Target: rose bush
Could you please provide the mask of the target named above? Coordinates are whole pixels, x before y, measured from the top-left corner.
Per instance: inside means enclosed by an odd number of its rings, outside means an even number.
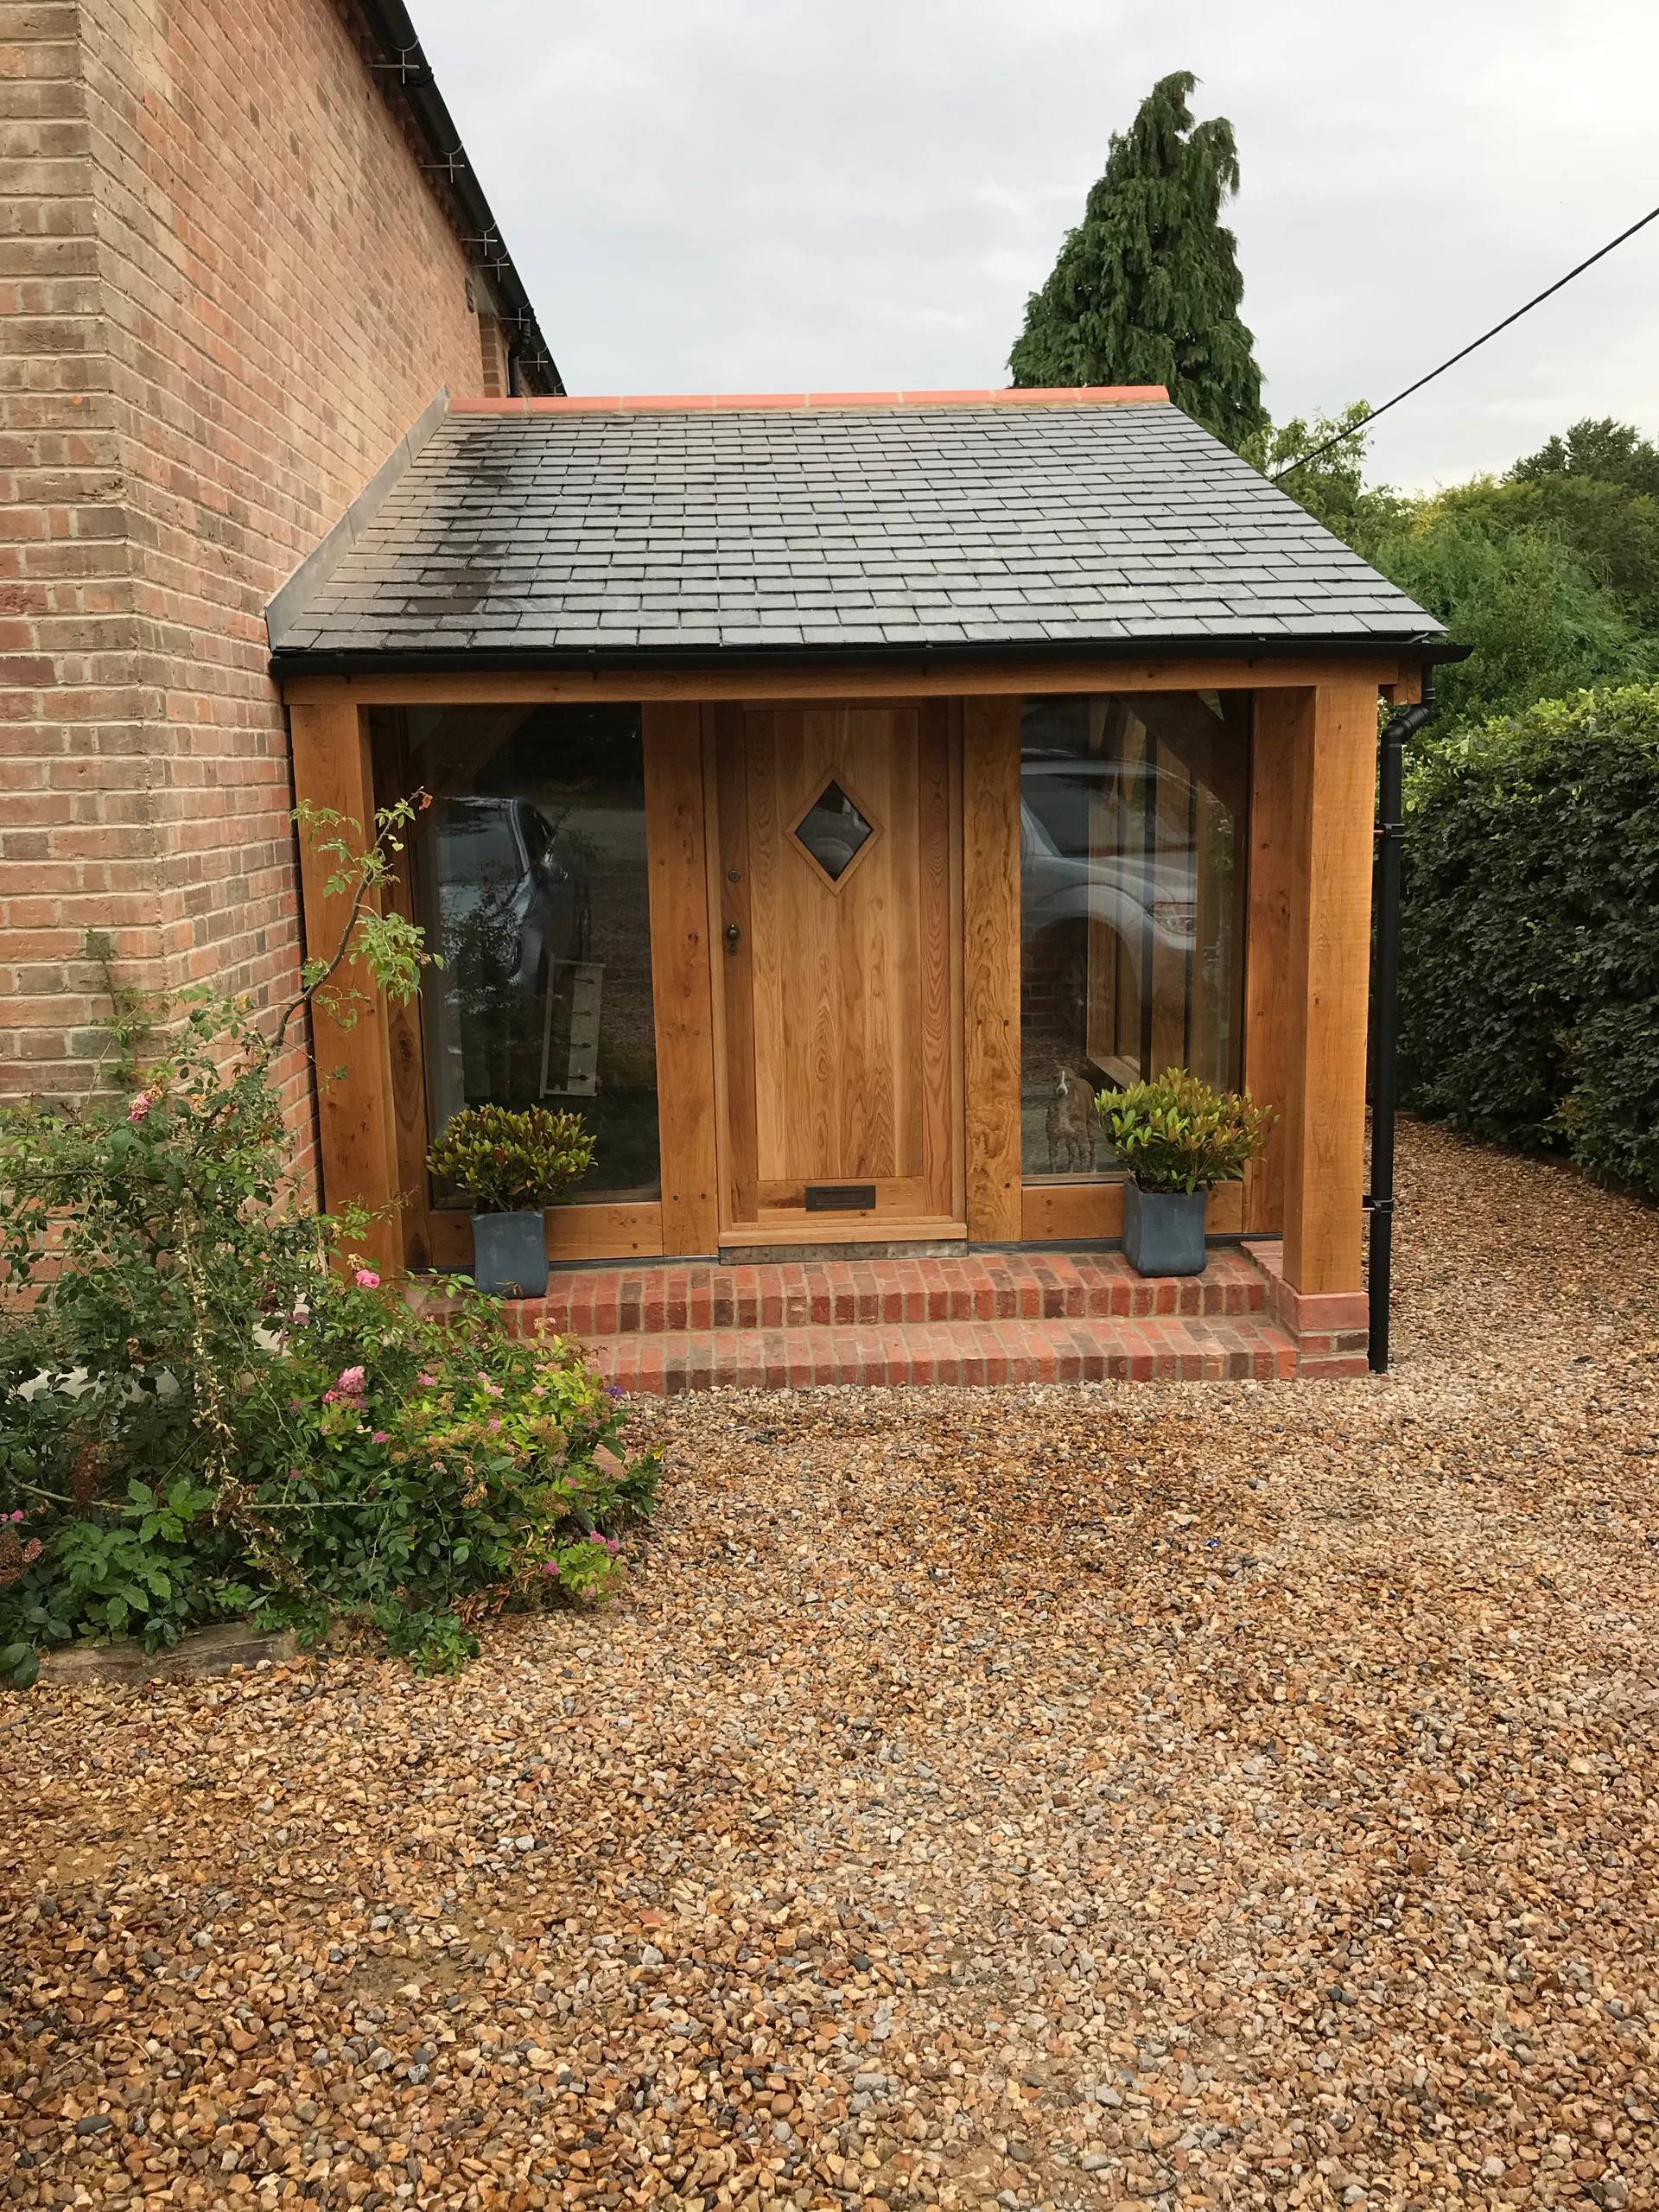
[[[243,1617],[320,1636],[340,1619],[360,1624],[427,1668],[454,1666],[475,1647],[475,1623],[502,1607],[602,1598],[620,1580],[620,1530],[652,1502],[655,1461],[623,1456],[620,1409],[569,1345],[515,1339],[499,1306],[461,1287],[413,1296],[359,1256],[367,1224],[317,1217],[300,1201],[271,1069],[293,1007],[271,1023],[208,993],[147,1007],[120,988],[106,971],[123,1095],[74,1109],[28,1105],[0,1117],[0,1676],[26,1686],[44,1648],[78,1638],[135,1633],[154,1648],[198,1625]],[[380,988],[415,987],[420,946],[398,935],[372,975]],[[306,989],[339,989],[345,951],[310,970]],[[141,1058],[151,1031],[165,1032],[165,1050]]]
[[[473,1647],[472,1624],[504,1606],[603,1598],[620,1580],[620,1531],[653,1502],[655,1459],[622,1455],[620,1407],[573,1351],[557,1339],[520,1341],[508,1335],[499,1307],[470,1292],[457,1292],[425,1313],[378,1284],[322,1282],[294,1313],[248,1396],[249,1432],[242,1470],[249,1520],[264,1525],[254,1554],[270,1578],[260,1617],[318,1630],[342,1613],[372,1620],[394,1648],[443,1662]]]

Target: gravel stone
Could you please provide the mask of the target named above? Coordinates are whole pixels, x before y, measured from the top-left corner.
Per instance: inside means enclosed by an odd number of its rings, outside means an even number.
[[[400,1663],[341,1655],[193,1681],[57,1683],[0,1704],[7,1789],[0,1847],[0,2203],[27,2207],[445,2207],[459,2211],[1080,2212],[1084,2206],[1630,2209],[1654,2205],[1659,2164],[1659,1216],[1543,1166],[1408,1127],[1402,1147],[1395,1372],[1336,1384],[716,1395],[637,1408],[634,1425],[669,1447],[665,1503],[612,1610],[501,1620],[459,1680],[417,1681]]]

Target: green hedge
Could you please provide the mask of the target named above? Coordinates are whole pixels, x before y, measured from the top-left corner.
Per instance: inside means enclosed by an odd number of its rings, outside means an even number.
[[[1408,776],[1402,1049],[1403,1095],[1417,1109],[1511,1145],[1560,1148],[1595,1176],[1659,1198],[1659,685],[1582,693],[1424,747]]]

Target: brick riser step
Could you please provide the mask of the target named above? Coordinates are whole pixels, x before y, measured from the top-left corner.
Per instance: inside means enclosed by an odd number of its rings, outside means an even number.
[[[586,1270],[554,1277],[544,1300],[524,1301],[517,1310],[524,1332],[544,1330],[589,1341],[625,1336],[836,1328],[864,1329],[950,1323],[1078,1319],[1217,1319],[1264,1315],[1268,1291],[1262,1274],[1239,1253],[1214,1252],[1201,1278],[1142,1279],[1117,1255],[986,1255],[912,1261],[865,1261],[725,1268],[710,1265]]]
[[[841,1327],[812,1325],[790,1330],[639,1332],[587,1339],[587,1351],[607,1381],[625,1391],[664,1395],[715,1388],[789,1389],[830,1385],[992,1387],[1043,1382],[1203,1381],[1287,1378],[1296,1373],[1296,1351],[1288,1335],[1253,1313],[1228,1319],[1172,1317],[1090,1324],[1087,1319],[976,1320]]]

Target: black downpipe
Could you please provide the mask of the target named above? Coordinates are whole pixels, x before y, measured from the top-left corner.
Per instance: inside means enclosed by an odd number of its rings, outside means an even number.
[[[1426,664],[1422,671],[1423,701],[1395,712],[1383,729],[1380,745],[1378,822],[1376,831],[1375,888],[1376,925],[1373,985],[1373,1046],[1370,1188],[1366,1202],[1370,1220],[1368,1284],[1369,1364],[1372,1372],[1385,1372],[1389,1365],[1399,1009],[1404,755],[1407,741],[1427,725],[1433,712],[1433,669]]]

